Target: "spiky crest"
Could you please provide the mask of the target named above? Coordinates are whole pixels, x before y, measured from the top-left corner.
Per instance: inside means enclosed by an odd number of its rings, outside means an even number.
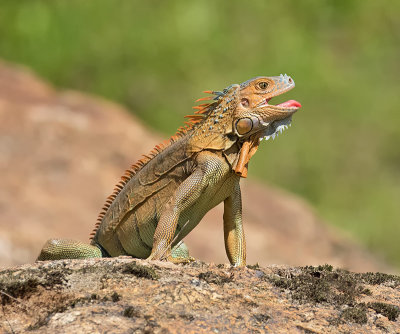
[[[141,170],[145,165],[168,147],[184,136],[195,127],[199,125],[215,107],[220,102],[220,98],[224,95],[220,92],[216,91],[204,91],[204,93],[215,95],[214,97],[211,96],[198,99],[196,102],[214,100],[211,102],[203,103],[193,107],[196,110],[193,115],[184,116],[189,120],[185,122],[185,126],[179,127],[176,133],[168,139],[157,145],[151,150],[149,154],[145,155],[134,164],[130,168],[126,170],[120,181],[116,185],[111,195],[108,196],[99,214],[94,228],[90,236],[90,240],[94,240],[93,239],[102,221],[108,210],[118,195],[133,176]]]

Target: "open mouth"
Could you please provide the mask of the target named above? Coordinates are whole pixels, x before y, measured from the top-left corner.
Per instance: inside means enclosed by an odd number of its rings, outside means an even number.
[[[261,105],[263,106],[267,105],[274,108],[278,112],[286,114],[287,112],[287,117],[271,122],[263,132],[260,138],[260,141],[264,139],[268,141],[271,137],[274,140],[278,135],[291,126],[292,115],[299,109],[301,108],[301,104],[295,100],[289,100],[285,102],[276,105],[272,105],[268,103],[271,98],[270,98],[265,100],[265,102]]]
[[[301,105],[298,101],[294,100],[288,100],[288,101],[281,103],[277,105],[275,105],[275,107],[279,107],[285,109],[298,109],[302,106]],[[269,100],[265,102],[268,105]]]
[[[301,106],[301,105],[298,101],[294,100],[289,100],[282,103],[276,105],[270,104],[269,105],[269,101],[272,99],[270,98],[268,99],[267,99],[260,105],[258,106],[266,106],[266,105],[274,107],[274,109],[280,109],[283,111],[297,111]]]

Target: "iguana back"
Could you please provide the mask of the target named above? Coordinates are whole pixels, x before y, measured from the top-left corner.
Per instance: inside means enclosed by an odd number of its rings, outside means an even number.
[[[184,136],[174,141],[159,152],[153,152],[153,156],[145,159],[149,161],[142,162],[144,166],[135,166],[127,172],[120,185],[116,190],[104,207],[99,217],[92,243],[102,245],[110,256],[129,255],[142,258],[150,255],[152,247],[154,232],[164,205],[177,188],[192,172],[195,164],[194,153],[188,153],[186,148],[188,139]]]

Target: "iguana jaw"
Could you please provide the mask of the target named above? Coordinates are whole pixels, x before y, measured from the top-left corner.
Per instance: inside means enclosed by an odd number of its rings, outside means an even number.
[[[285,130],[291,125],[292,115],[300,109],[301,104],[295,100],[290,100],[277,105],[272,105],[268,104],[269,98],[265,103],[259,106],[260,108],[264,107],[268,107],[268,118],[273,118],[274,115],[278,119],[268,123],[264,121],[263,113],[259,114],[263,120],[262,123],[266,128],[260,132],[260,141],[263,139],[269,140],[272,136],[272,140],[273,139]]]

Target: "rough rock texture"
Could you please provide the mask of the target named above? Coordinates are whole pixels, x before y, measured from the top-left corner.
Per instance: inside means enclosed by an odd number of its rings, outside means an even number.
[[[47,238],[60,237],[87,240],[106,197],[110,194],[120,175],[143,154],[147,152],[162,139],[152,134],[140,122],[119,105],[71,91],[57,91],[25,69],[0,62],[0,267],[32,262]],[[303,265],[327,263],[357,271],[389,270],[387,266],[356,244],[325,225],[304,201],[283,191],[260,185],[252,176],[250,167],[249,180],[244,180],[242,188],[243,196],[244,220],[248,250],[248,263]],[[209,262],[222,263],[227,262],[223,243],[222,210],[221,206],[210,212],[186,240],[194,257]]]
[[[295,268],[280,266],[233,268],[227,265],[212,265],[196,262],[186,266],[121,257],[111,259],[71,260],[38,263],[0,271],[1,310],[0,329],[5,333],[18,333],[26,331],[39,333],[241,333],[400,333],[400,276],[375,273],[356,274],[328,266]]]

